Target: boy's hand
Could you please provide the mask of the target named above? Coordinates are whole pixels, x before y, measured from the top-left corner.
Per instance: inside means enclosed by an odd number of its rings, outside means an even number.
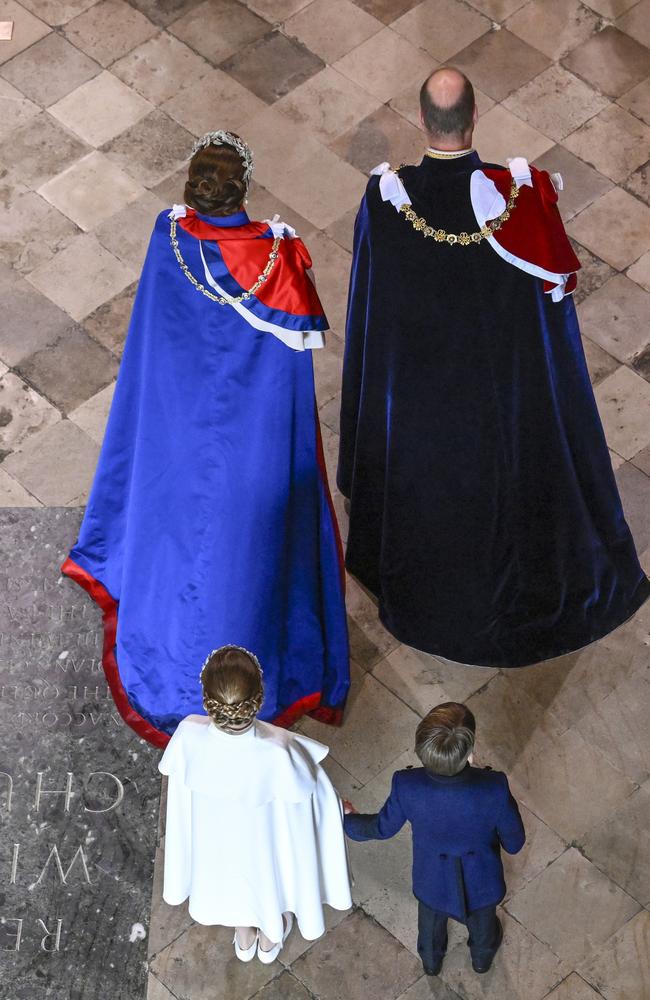
[[[358,811],[356,809],[350,801],[346,799],[343,799],[343,806],[345,815],[352,814],[357,814]]]

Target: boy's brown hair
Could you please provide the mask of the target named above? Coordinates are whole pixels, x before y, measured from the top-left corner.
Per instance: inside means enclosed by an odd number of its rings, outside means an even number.
[[[426,770],[431,774],[453,776],[464,768],[474,747],[475,737],[475,720],[473,714],[464,704],[449,702],[438,705],[428,713],[420,723],[416,731],[415,751]]]

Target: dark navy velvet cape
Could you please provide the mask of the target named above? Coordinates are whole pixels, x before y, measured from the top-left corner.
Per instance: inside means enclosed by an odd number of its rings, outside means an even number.
[[[554,303],[543,291],[541,280],[506,263],[486,242],[462,248],[425,240],[379,193],[377,176],[371,178],[357,217],[349,299],[343,381],[338,486],[351,502],[346,568],[378,597],[381,620],[397,638],[421,650],[460,662],[501,667],[523,666],[578,649],[605,635],[632,615],[650,594],[622,509],[586,366],[572,297]],[[421,164],[399,171],[416,212],[431,224],[455,233],[478,229],[468,194],[470,173],[482,165],[476,153],[454,161],[425,158]]]

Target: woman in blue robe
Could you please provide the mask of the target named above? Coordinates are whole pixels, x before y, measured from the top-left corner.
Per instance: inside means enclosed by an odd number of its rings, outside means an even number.
[[[104,669],[119,711],[138,734],[163,747],[183,717],[203,711],[198,669],[213,648],[235,643],[253,652],[264,666],[265,699],[260,718],[287,726],[306,712],[326,722],[340,723],[350,681],[340,540],[326,479],[316,406],[311,349],[322,347],[327,322],[308,271],[312,263],[302,242],[281,222],[251,223],[242,207],[253,164],[249,148],[233,133],[207,134],[194,147],[184,205],[158,216],[146,257],[94,483],[78,539],[62,569],[88,591],[104,611]]]

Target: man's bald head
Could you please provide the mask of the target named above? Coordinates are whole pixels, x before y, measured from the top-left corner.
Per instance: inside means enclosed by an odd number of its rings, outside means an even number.
[[[430,137],[434,140],[442,141],[446,144],[451,140],[470,141],[476,118],[475,98],[472,84],[463,73],[452,67],[443,67],[433,72],[422,85],[420,92],[420,103],[422,124]]]

